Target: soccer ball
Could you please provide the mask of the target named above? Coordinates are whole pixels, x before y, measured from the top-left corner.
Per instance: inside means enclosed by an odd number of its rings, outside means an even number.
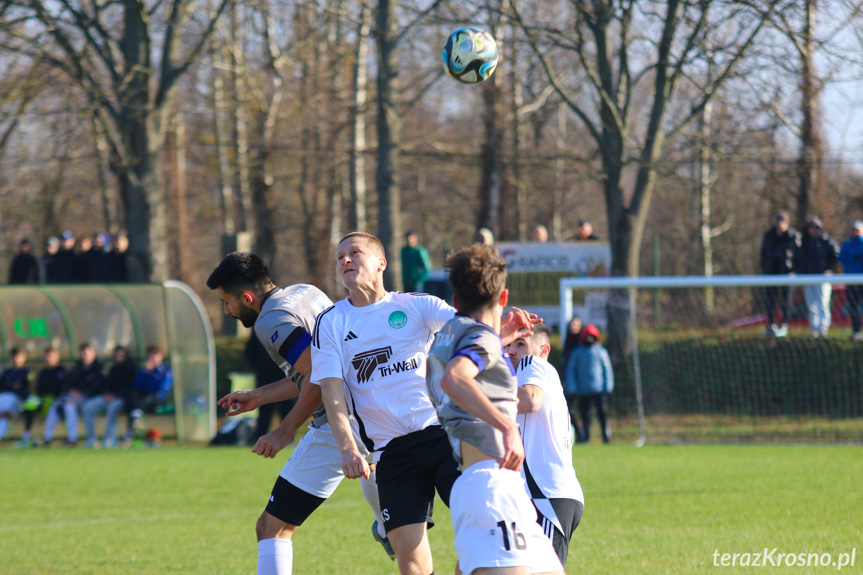
[[[443,68],[450,77],[464,83],[478,83],[487,79],[493,74],[498,62],[498,53],[495,40],[488,32],[476,27],[469,27],[456,30],[448,38],[441,53]]]

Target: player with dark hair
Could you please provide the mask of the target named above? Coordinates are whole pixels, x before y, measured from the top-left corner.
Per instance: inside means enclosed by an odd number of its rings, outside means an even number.
[[[383,273],[387,266],[384,248],[379,239],[367,233],[355,232],[343,237],[336,248],[337,273],[350,295],[319,315],[312,343],[313,371],[311,381],[321,386],[325,405],[342,454],[342,467],[347,478],[367,477],[369,467],[349,428],[349,412],[356,416],[363,445],[373,453],[377,471],[377,483],[386,530],[395,550],[401,573],[428,575],[434,571],[426,530],[431,524],[435,490],[448,505],[450,490],[459,473],[445,432],[441,427],[425,386],[427,352],[433,336],[455,313],[455,309],[436,297],[417,293],[388,292],[384,287]],[[507,316],[506,328],[513,334],[520,328],[531,324],[530,315],[519,310]]]
[[[298,284],[281,289],[273,284],[268,268],[256,254],[235,252],[225,257],[208,278],[207,286],[217,292],[223,303],[225,315],[238,318],[245,327],[253,327],[255,334],[272,359],[287,374],[285,379],[251,390],[238,391],[221,398],[218,403],[221,407],[234,410],[227,414],[233,416],[253,410],[262,405],[298,397],[298,401],[276,430],[259,438],[251,451],[266,458],[272,458],[287,445],[300,426],[312,416],[312,422],[277,478],[267,505],[257,522],[256,528],[259,550],[257,570],[259,575],[291,574],[293,557],[292,536],[299,527],[334,491],[343,478],[340,453],[322,406],[320,388],[315,385],[302,385],[312,370],[310,343],[317,315],[333,303],[322,291],[312,285]],[[362,491],[382,526],[376,489],[372,480]],[[386,547],[385,533],[376,537]]]
[[[525,454],[516,420],[517,384],[509,358],[504,355],[500,335],[501,315],[509,297],[505,288],[507,263],[492,246],[474,245],[450,256],[446,264],[458,314],[437,335],[430,351],[426,382],[440,421],[444,425],[462,473],[452,488],[451,509],[459,565],[463,572],[476,574],[525,575],[532,573],[564,573],[549,539],[542,532],[520,471]]]
[[[551,541],[559,559],[565,568],[571,536],[580,522],[584,507],[584,495],[573,466],[572,457],[573,434],[569,412],[558,372],[547,360],[551,349],[550,333],[548,327],[542,324],[535,327],[533,335],[518,339],[508,346],[506,351],[516,371],[518,386],[518,422],[525,451],[525,459],[522,471],[532,500],[538,512],[538,521]]]

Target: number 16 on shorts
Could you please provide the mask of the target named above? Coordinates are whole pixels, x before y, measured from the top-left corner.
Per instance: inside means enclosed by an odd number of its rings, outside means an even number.
[[[517,550],[522,550],[526,549],[526,539],[523,533],[517,530],[516,522],[511,522],[509,529],[506,521],[499,521],[497,525],[501,533],[503,546],[506,551],[510,551],[513,544]]]

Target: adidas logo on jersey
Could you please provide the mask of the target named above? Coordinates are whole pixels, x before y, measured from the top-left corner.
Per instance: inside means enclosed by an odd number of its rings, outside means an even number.
[[[348,341],[350,340],[357,339],[358,336],[351,331],[349,331],[349,332],[345,338],[344,337],[344,341]]]

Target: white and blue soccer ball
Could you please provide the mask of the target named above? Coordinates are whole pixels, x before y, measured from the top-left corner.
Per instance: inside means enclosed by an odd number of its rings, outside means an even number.
[[[496,68],[498,61],[498,52],[495,40],[489,33],[477,27],[469,27],[456,30],[448,37],[441,54],[444,69],[449,76],[458,81],[471,84],[481,82],[489,78]]]

